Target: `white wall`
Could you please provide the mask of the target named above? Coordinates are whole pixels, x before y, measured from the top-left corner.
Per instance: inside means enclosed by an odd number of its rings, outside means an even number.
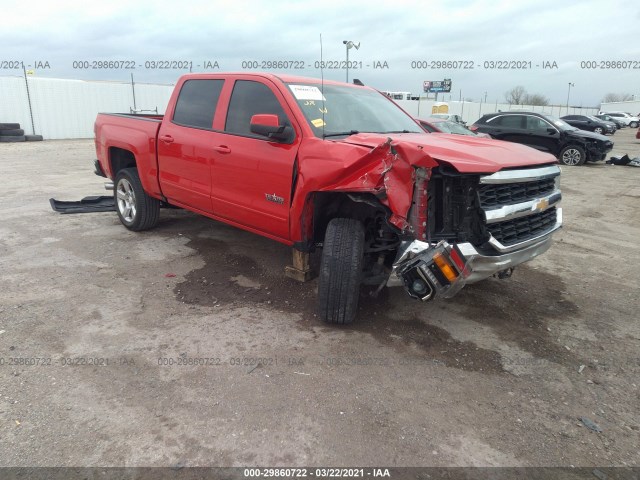
[[[93,125],[98,112],[111,112],[128,113],[134,105],[131,83],[121,82],[105,82],[27,77],[29,88],[35,133],[43,135],[45,139],[93,138]],[[26,86],[24,77],[0,77],[0,123],[20,123],[26,134],[33,133]],[[158,109],[158,113],[163,113],[173,90],[173,85],[160,85],[135,83],[136,109]]]
[[[32,129],[25,80],[22,76],[0,76],[0,123],[20,123],[27,134],[41,134],[46,139],[93,138],[93,126],[97,113],[102,112],[128,113],[134,105],[131,84],[124,82],[107,82],[27,77],[33,113],[34,133]],[[515,109],[527,109],[532,111],[549,113],[558,117],[568,114],[566,106],[513,106],[505,104],[449,101],[449,113],[460,115],[469,125],[484,114]],[[154,110],[157,106],[158,113],[164,113],[174,85],[145,84],[135,83],[136,109]],[[429,117],[434,101],[422,99],[418,101],[403,100],[396,102],[410,114],[416,117]],[[625,108],[620,107],[616,104],[603,104],[601,109],[629,111],[630,103],[638,104],[635,109],[640,111],[640,102],[624,102]],[[574,114],[596,114],[598,109],[579,108],[569,107],[568,112]]]
[[[496,103],[490,103],[450,101],[446,102],[449,107],[449,113],[461,115],[464,121],[469,125],[479,119],[482,115],[500,111],[519,110],[525,110],[548,114],[558,117],[570,114],[575,114],[590,115],[597,114],[598,109],[588,108],[578,108],[562,106],[537,106],[515,105]],[[435,100],[398,100],[396,101],[402,108],[415,117],[423,118],[430,116]]]

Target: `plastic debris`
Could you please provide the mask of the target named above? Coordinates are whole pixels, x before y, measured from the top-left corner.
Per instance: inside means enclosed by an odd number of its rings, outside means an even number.
[[[177,276],[175,273],[167,273],[163,276],[165,276],[165,278],[173,278]]]
[[[600,433],[602,432],[602,429],[596,424],[588,418],[586,417],[579,417],[579,419],[585,427],[595,432]]]

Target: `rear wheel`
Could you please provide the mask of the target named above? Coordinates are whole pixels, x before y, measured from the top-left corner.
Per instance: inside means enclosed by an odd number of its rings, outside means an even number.
[[[559,159],[562,164],[569,166],[576,166],[583,165],[586,161],[586,154],[583,148],[579,146],[573,145],[569,145],[562,149],[559,155]]]
[[[636,121],[632,122],[631,122],[629,126],[632,128],[634,128],[638,127],[638,122],[634,122]]]
[[[134,168],[127,168],[119,171],[116,177],[114,188],[114,198],[121,223],[128,229],[134,231],[140,231],[153,228],[158,223],[159,217],[160,201],[147,195],[142,186],[137,170]]]
[[[362,280],[365,232],[364,226],[360,221],[344,218],[336,218],[329,222],[325,235],[320,270],[318,292],[319,312],[321,317],[325,322],[335,324],[349,324],[355,319]]]

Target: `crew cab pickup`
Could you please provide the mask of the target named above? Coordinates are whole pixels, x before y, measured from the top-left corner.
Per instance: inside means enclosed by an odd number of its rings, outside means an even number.
[[[150,229],[158,223],[161,203],[180,207],[292,246],[294,263],[284,273],[301,281],[310,280],[309,253],[321,248],[318,288],[319,314],[327,323],[349,323],[355,319],[361,285],[371,285],[374,293],[386,286],[402,286],[410,297],[425,301],[439,296],[452,298],[463,286],[495,275],[506,279],[516,266],[545,252],[550,247],[553,233],[562,226],[560,171],[553,156],[522,145],[488,139],[424,132],[413,118],[387,97],[371,87],[268,73],[185,74],[177,83],[164,116],[99,114],[95,123],[96,173],[111,179],[118,216],[125,227],[134,231]]]

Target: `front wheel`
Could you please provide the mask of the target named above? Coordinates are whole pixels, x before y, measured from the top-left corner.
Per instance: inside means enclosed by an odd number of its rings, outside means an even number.
[[[562,164],[569,166],[576,166],[583,165],[586,161],[586,155],[585,151],[582,147],[574,145],[570,145],[562,149],[559,155],[559,159]]]
[[[631,122],[629,126],[632,128],[637,128],[639,124],[638,123],[638,122],[633,121],[635,122]]]
[[[349,324],[355,319],[362,280],[365,232],[364,225],[360,221],[344,218],[335,218],[329,222],[325,235],[320,270],[318,292],[319,314],[325,322],[335,324]]]
[[[599,127],[597,127],[594,129],[594,133],[603,134],[604,134],[604,132],[603,128]]]
[[[142,186],[137,170],[134,168],[121,169],[117,174],[114,187],[114,199],[116,204],[118,217],[123,225],[128,229],[134,231],[140,231],[153,228],[159,221],[160,201],[147,195]]]

